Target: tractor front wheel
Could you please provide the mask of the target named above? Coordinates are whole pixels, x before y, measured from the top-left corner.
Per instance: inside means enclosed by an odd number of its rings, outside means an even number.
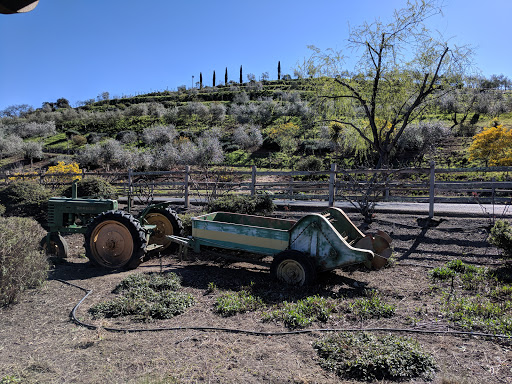
[[[270,270],[272,277],[277,279],[290,285],[300,286],[312,284],[316,277],[316,271],[314,265],[306,255],[301,252],[294,250],[285,250],[275,256],[271,264]]]
[[[109,211],[99,214],[89,225],[85,237],[85,247],[86,255],[94,265],[114,269],[119,268],[132,269],[137,267],[141,262],[146,250],[146,239],[144,230],[138,221],[131,215],[122,211]]]
[[[55,257],[60,259],[68,257],[68,245],[65,239],[58,233],[53,232],[43,237],[40,243],[42,249],[48,257]],[[49,243],[47,238],[49,235]]]

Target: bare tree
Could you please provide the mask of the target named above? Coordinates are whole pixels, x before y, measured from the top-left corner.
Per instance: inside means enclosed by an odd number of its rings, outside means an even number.
[[[442,12],[436,0],[423,1],[409,1],[406,7],[395,11],[391,22],[385,23],[378,20],[370,24],[366,23],[352,30],[348,40],[348,48],[360,55],[355,72],[350,73],[343,69],[344,59],[342,53],[332,50],[322,51],[315,47],[310,47],[314,53],[306,62],[315,64],[311,69],[315,71],[314,75],[328,76],[323,83],[322,96],[327,99],[337,100],[339,104],[339,114],[330,119],[350,128],[363,139],[376,155],[376,167],[388,166],[391,154],[398,141],[410,123],[421,116],[432,100],[452,88],[466,68],[471,51],[467,48],[450,47],[447,42],[436,38],[426,26],[426,20]]]

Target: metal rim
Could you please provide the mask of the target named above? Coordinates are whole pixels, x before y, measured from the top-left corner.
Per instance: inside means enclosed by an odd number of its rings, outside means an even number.
[[[45,255],[51,258],[66,258],[68,254],[68,247],[66,242],[64,238],[57,234],[52,233],[43,237],[40,243],[41,248]]]
[[[115,220],[106,220],[97,225],[92,232],[90,242],[90,246],[92,254],[96,261],[103,266],[111,267],[124,265],[129,262],[132,256],[134,248],[133,238],[128,228],[121,223]]]
[[[278,266],[276,272],[278,278],[288,284],[293,285],[303,285],[306,280],[306,272],[302,264],[296,260],[290,259],[286,259],[281,262]]]
[[[150,244],[156,244],[162,246],[159,250],[164,250],[173,243],[165,236],[174,234],[174,230],[173,226],[171,222],[164,214],[157,212],[153,212],[148,214],[144,218],[148,224],[152,225],[156,225],[156,227],[151,235],[150,240]]]

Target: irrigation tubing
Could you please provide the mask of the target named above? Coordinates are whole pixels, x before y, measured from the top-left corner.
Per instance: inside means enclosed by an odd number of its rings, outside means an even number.
[[[85,296],[75,305],[70,314],[71,320],[76,324],[91,330],[102,329],[109,332],[128,333],[154,332],[165,331],[184,331],[188,330],[203,331],[212,331],[260,336],[278,336],[302,334],[330,332],[388,332],[405,333],[428,334],[446,334],[460,336],[467,336],[506,339],[510,339],[512,336],[501,334],[495,334],[476,332],[449,330],[431,330],[408,328],[384,328],[380,327],[366,328],[324,328],[283,331],[268,332],[230,328],[202,326],[189,326],[183,327],[179,326],[171,327],[145,328],[122,328],[102,327],[86,323],[80,320],[76,317],[76,312],[81,305],[93,291],[61,279],[55,279],[62,283],[79,289],[86,292]]]

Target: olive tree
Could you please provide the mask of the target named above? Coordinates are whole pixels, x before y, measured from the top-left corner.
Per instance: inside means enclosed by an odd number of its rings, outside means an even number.
[[[260,147],[263,143],[263,139],[260,127],[255,125],[249,124],[251,125],[240,125],[234,130],[232,138],[234,143],[243,149],[247,149],[256,147]]]
[[[19,154],[23,152],[23,140],[19,137],[15,135],[10,135],[9,134],[0,136],[0,160],[5,156],[10,156]]]
[[[25,158],[30,159],[31,169],[33,165],[33,159],[42,159],[43,157],[42,144],[38,142],[30,141],[23,143],[23,151]]]
[[[351,30],[348,38],[347,51],[356,53],[354,71],[348,71],[345,67],[346,58],[341,52],[330,49],[324,51],[312,46],[313,54],[306,62],[315,63],[311,73],[320,78],[317,82],[322,85],[320,96],[337,101],[337,113],[333,116],[328,116],[328,120],[335,121],[347,127],[362,138],[375,155],[376,167],[387,167],[398,141],[411,122],[419,118],[432,100],[459,84],[457,80],[466,68],[471,52],[469,48],[451,46],[439,36],[435,36],[426,25],[427,20],[441,12],[436,0],[409,1],[403,9],[395,10],[391,21],[386,23],[378,19],[372,23],[365,23]]]
[[[178,135],[174,125],[171,124],[167,126],[156,126],[144,129],[143,132],[142,139],[145,144],[149,146],[160,145],[164,145],[173,141]]]

